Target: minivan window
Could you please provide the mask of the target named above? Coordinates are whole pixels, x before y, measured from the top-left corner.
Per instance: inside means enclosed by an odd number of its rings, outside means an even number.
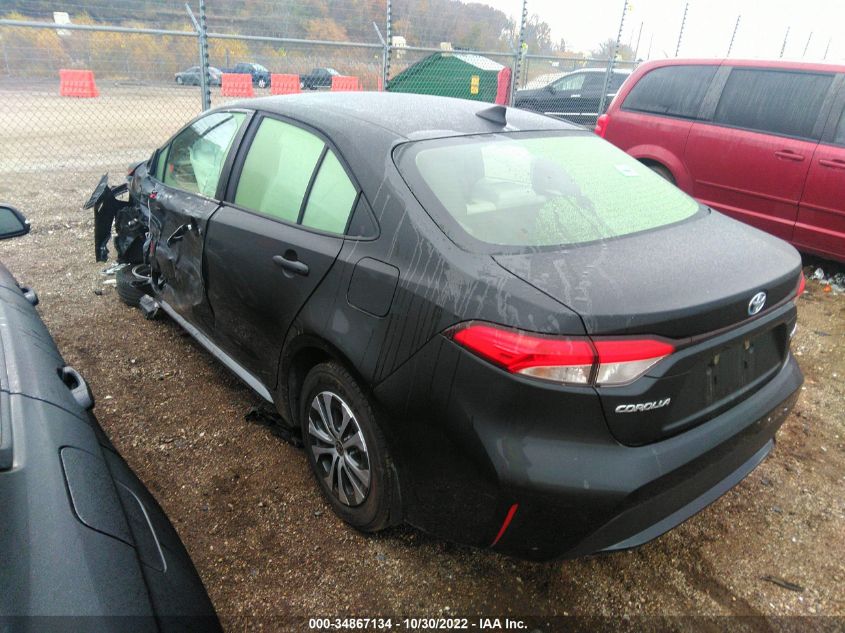
[[[303,199],[314,170],[325,145],[322,140],[313,134],[293,125],[271,118],[264,118],[252,142],[245,159],[236,190],[234,203],[266,215],[291,222],[297,222]]]
[[[726,125],[757,131],[808,139],[813,138],[813,129],[833,78],[830,74],[735,68],[731,72],[723,91],[714,116],[714,122]]]
[[[703,98],[717,69],[715,65],[663,66],[649,72],[638,80],[625,99],[621,109],[655,114],[659,114],[693,119],[697,118]]]
[[[317,229],[340,234],[344,233],[357,195],[357,190],[347,175],[342,165],[333,152],[329,150],[321,164],[308,198],[302,220],[303,225]]]
[[[175,137],[166,153],[167,157],[162,180],[166,184],[191,193],[196,193],[211,197],[215,196],[221,172],[232,143],[246,117],[243,112],[216,112],[201,118],[189,126]],[[163,150],[159,156],[165,156]]]
[[[834,143],[845,146],[845,111],[842,112],[838,126],[837,131],[834,138]]]
[[[698,203],[626,153],[590,134],[512,133],[449,138],[411,143],[401,147],[396,157],[399,169],[422,204],[452,240],[471,249],[490,250],[488,245],[530,247],[577,244],[626,235],[663,226],[689,218],[700,210]]]

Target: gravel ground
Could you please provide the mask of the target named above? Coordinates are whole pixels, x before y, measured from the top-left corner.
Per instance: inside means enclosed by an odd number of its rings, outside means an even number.
[[[0,260],[42,297],[39,309],[67,361],[84,373],[97,398],[96,414],[110,438],[170,515],[191,555],[228,630],[292,628],[292,617],[414,615],[543,616],[571,615],[626,616],[766,616],[748,621],[751,630],[769,630],[786,621],[798,628],[845,628],[845,343],[845,296],[826,292],[812,280],[800,305],[799,331],[792,345],[807,377],[802,396],[778,436],[778,444],[769,458],[735,489],[678,528],[636,551],[546,564],[528,563],[435,540],[407,527],[368,538],[345,526],[324,504],[301,451],[286,443],[274,427],[244,420],[248,410],[261,401],[169,320],[145,321],[138,311],[125,307],[93,258],[93,219],[80,210],[100,174],[93,170],[58,175],[32,170],[22,175],[0,160],[0,197],[20,207],[33,222],[31,235],[0,243]],[[817,617],[798,620],[775,618],[800,615]],[[6,131],[0,129],[0,140],[8,147]],[[713,619],[712,630],[727,624]],[[789,590],[778,579],[796,585]]]

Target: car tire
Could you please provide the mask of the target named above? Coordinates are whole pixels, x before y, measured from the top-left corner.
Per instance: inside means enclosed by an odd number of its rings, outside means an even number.
[[[661,165],[655,164],[646,164],[650,169],[672,184],[676,184],[676,182],[670,171],[665,167]]]
[[[115,275],[117,293],[122,302],[131,307],[139,307],[140,299],[145,295],[152,293],[149,275],[144,273],[149,269],[144,265],[138,265],[132,266],[128,265],[119,269]]]
[[[262,78],[260,78],[259,80],[258,78],[257,84],[259,88],[265,88],[267,84],[266,80]]]
[[[182,77],[181,76],[177,76],[175,82],[179,85],[183,85],[184,81]]]
[[[312,471],[324,497],[339,517],[362,532],[376,532],[396,523],[398,518],[390,515],[399,497],[398,484],[386,441],[377,421],[376,407],[348,370],[339,363],[332,361],[317,365],[307,375],[302,385],[299,413],[304,448]]]

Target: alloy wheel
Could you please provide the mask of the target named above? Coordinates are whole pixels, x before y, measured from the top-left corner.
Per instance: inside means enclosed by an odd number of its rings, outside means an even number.
[[[365,439],[361,428],[350,407],[339,395],[330,391],[322,391],[315,396],[309,409],[308,422],[309,446],[317,466],[318,473],[328,489],[342,504],[352,507],[360,505],[366,500],[370,486],[370,463]]]

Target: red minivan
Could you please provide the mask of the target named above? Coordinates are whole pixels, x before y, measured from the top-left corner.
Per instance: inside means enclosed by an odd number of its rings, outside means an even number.
[[[845,262],[845,66],[777,61],[689,60],[674,59],[644,63],[630,76],[597,124],[595,132],[641,161],[705,204],[784,239],[801,250]]]

